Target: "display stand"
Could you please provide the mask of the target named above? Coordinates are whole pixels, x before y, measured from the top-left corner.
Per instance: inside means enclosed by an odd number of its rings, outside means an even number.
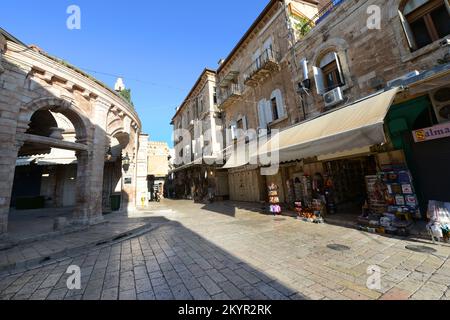
[[[281,209],[279,195],[279,186],[275,185],[276,184],[271,184],[268,188],[269,195],[270,211],[272,214],[277,215],[281,214]]]
[[[411,173],[403,166],[385,168],[375,176],[366,176],[366,183],[368,198],[368,212],[364,212],[358,220],[361,224],[360,229],[374,233],[390,234],[402,236],[407,236],[413,224],[413,218],[421,218],[417,197],[413,185]]]

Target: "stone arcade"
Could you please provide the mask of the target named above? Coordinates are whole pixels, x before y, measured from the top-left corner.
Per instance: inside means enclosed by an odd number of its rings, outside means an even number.
[[[0,236],[7,234],[11,200],[17,157],[29,157],[35,155],[49,154],[52,149],[60,149],[72,151],[76,156],[77,172],[72,179],[77,181],[74,188],[75,204],[72,223],[85,225],[102,221],[105,204],[109,204],[109,198],[118,186],[121,197],[121,211],[133,211],[136,206],[136,194],[143,192],[137,188],[139,145],[141,134],[141,123],[133,107],[114,91],[72,66],[48,55],[37,47],[27,46],[5,31],[0,28],[0,182]],[[114,161],[119,164],[119,173],[115,179],[112,190],[105,190],[106,180],[111,179],[112,174],[106,169],[108,161]],[[59,126],[55,118],[64,119],[73,129],[73,136],[71,140],[64,129]],[[121,162],[124,157],[129,163],[125,169]],[[124,182],[123,176],[127,176],[127,183]]]

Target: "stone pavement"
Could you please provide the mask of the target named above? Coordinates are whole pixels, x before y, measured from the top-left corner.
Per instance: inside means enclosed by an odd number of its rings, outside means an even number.
[[[446,246],[433,246],[429,243],[414,242],[364,233],[357,230],[330,225],[318,225],[301,222],[288,217],[275,217],[233,207],[224,203],[205,205],[194,204],[189,201],[173,201],[165,200],[160,208],[172,210],[142,212],[140,217],[158,222],[156,229],[133,238],[116,241],[34,269],[0,277],[0,299],[60,300],[64,299],[109,300],[140,299],[144,300],[189,299],[203,300],[208,299],[226,300],[231,299],[334,299],[450,299],[450,248]],[[69,265],[81,266],[82,282],[81,290],[68,291],[66,284],[68,276],[65,272]],[[374,290],[367,289],[367,268],[374,265],[379,266],[381,273],[381,288]],[[417,253],[405,248],[410,245],[425,245],[437,251],[429,253]]]
[[[40,263],[62,258],[70,254],[74,255],[100,243],[110,242],[117,238],[120,238],[141,232],[152,227],[149,223],[148,219],[129,216],[128,214],[120,213],[106,215],[103,223],[94,226],[73,230],[67,230],[61,233],[52,233],[44,234],[40,237],[18,239],[15,233],[8,239],[0,242],[0,273],[10,271],[19,268],[26,268]],[[27,226],[31,223],[27,221]]]

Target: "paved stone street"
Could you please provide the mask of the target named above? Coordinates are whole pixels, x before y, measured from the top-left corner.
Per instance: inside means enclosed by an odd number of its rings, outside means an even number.
[[[428,243],[419,243],[364,233],[356,230],[329,225],[316,225],[297,221],[291,218],[270,216],[237,208],[228,203],[213,204],[205,206],[186,201],[172,201],[167,200],[158,208],[141,216],[155,221],[156,229],[138,237],[104,245],[77,256],[59,260],[33,270],[0,277],[0,299],[24,299],[41,300],[84,299],[88,300],[135,299],[149,300],[158,299],[216,299],[220,300],[235,299],[450,299],[450,248],[446,246],[433,246]],[[82,290],[67,290],[66,282],[69,276],[66,272],[69,265],[80,265],[82,274]],[[382,273],[381,290],[369,290],[366,285],[368,277],[367,268],[373,265],[380,266]],[[436,249],[436,253],[417,253],[406,249],[406,245],[427,245]],[[347,246],[347,250],[337,251],[326,247],[335,244]]]

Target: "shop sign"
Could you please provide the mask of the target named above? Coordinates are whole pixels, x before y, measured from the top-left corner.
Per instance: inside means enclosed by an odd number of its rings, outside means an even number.
[[[413,132],[414,139],[416,143],[439,139],[447,137],[450,137],[450,123],[445,123],[447,124],[443,124],[428,128],[418,130],[414,131]]]
[[[124,184],[127,185],[133,184],[132,183],[132,177],[125,177],[124,180]]]

